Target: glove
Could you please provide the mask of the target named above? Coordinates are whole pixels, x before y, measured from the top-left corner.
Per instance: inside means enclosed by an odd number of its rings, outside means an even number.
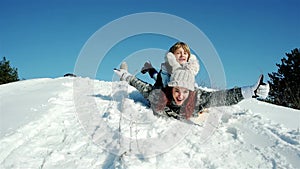
[[[129,77],[132,76],[128,71],[127,72],[128,67],[126,63],[127,62],[123,62],[120,67],[120,69],[116,69],[115,67],[113,71],[119,76],[121,81],[129,81]]]
[[[144,63],[144,65],[141,70],[141,73],[144,74],[148,72],[149,72],[150,69],[153,69],[153,67],[150,61],[148,61]]]
[[[263,80],[263,75],[260,75],[260,76],[256,84],[252,86],[244,87],[241,88],[243,97],[246,99],[247,98],[260,98],[264,99],[268,96],[269,90],[269,84],[264,83]]]

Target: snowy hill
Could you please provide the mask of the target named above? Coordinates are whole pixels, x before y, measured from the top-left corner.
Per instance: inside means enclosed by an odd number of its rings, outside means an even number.
[[[121,82],[108,82],[93,80],[86,78],[38,79],[22,81],[0,86],[0,98],[1,102],[0,117],[0,168],[68,168],[72,169],[79,168],[137,168],[150,169],[157,168],[161,169],[170,168],[258,168],[300,168],[300,111],[269,104],[252,99],[245,100],[234,106],[226,107],[210,108],[208,118],[200,125],[189,124],[172,119],[164,119],[154,116],[141,95],[133,88]]]

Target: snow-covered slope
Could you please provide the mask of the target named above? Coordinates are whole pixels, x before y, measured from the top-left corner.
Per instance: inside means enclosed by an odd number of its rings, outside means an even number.
[[[264,103],[253,99],[245,100],[237,105],[226,107],[210,108],[207,120],[201,125],[192,125],[172,119],[164,119],[153,116],[144,99],[135,89],[121,82],[108,82],[93,80],[86,78],[58,78],[56,79],[36,79],[17,82],[0,86],[0,126],[0,168],[85,168],[152,168],[247,168],[300,168],[300,111]]]

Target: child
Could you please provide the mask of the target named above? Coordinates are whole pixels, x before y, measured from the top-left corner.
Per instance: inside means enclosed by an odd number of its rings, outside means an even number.
[[[154,79],[155,81],[154,87],[157,88],[165,88],[170,80],[170,74],[172,74],[173,70],[177,69],[179,67],[185,67],[191,70],[195,76],[197,74],[200,68],[200,66],[196,57],[196,56],[190,53],[190,49],[188,45],[183,42],[177,42],[171,47],[165,57],[165,62],[161,64],[161,70],[158,72],[154,69],[149,61],[145,63],[143,69],[142,67],[141,73],[145,74],[147,72],[149,73],[150,77]]]

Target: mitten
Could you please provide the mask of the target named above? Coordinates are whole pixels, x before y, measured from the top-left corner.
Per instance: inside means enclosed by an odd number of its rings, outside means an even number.
[[[172,52],[168,52],[165,57],[165,61],[167,70],[169,74],[172,74],[173,71],[178,68],[182,66],[177,62],[176,58]]]
[[[187,62],[183,65],[181,66],[186,67],[193,72],[194,75],[197,75],[200,69],[200,66],[198,60],[195,55],[191,54],[188,62]]]
[[[265,84],[263,81],[263,75],[260,75],[260,76],[256,84],[252,86],[243,87],[241,88],[243,97],[246,98],[260,98],[264,99],[268,96],[269,90],[269,84]]]

